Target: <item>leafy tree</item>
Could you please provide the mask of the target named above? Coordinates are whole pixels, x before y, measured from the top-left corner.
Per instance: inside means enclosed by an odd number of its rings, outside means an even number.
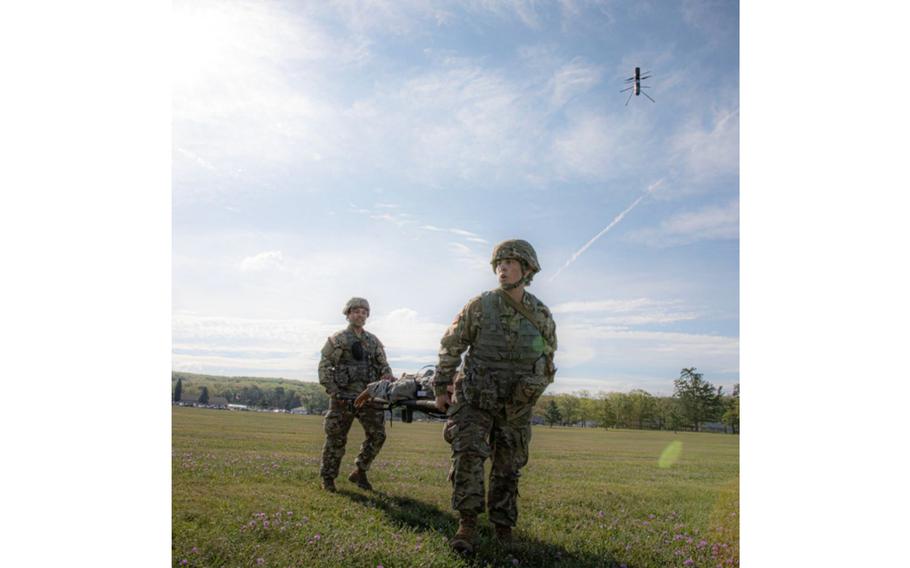
[[[557,423],[561,422],[562,418],[562,414],[559,407],[554,399],[550,399],[546,409],[545,420],[550,427]]]
[[[724,401],[724,406],[725,410],[721,420],[726,426],[730,426],[733,434],[739,434],[739,384],[735,384],[733,389],[733,393],[730,397],[726,397]]]
[[[173,396],[173,400],[178,403],[182,397],[182,379],[178,378],[174,391]]]
[[[659,430],[668,429],[676,431],[681,427],[683,421],[679,406],[679,401],[671,397],[661,397],[656,400],[655,419]]]
[[[608,396],[613,413],[614,419],[614,425],[617,427],[627,427],[629,423],[629,419],[631,412],[628,394],[616,392],[611,392]]]
[[[616,417],[612,402],[608,394],[602,392],[598,394],[599,399],[596,402],[596,419],[599,421],[599,425],[605,429],[615,426],[616,422]]]
[[[207,386],[203,386],[200,395],[198,399],[198,403],[203,404],[208,404],[209,400],[209,394]]]
[[[564,394],[558,396],[558,405],[563,417],[563,423],[570,426],[575,424],[578,420],[580,412],[580,402],[578,398],[570,394]]]
[[[579,413],[581,421],[583,427],[585,427],[587,422],[595,419],[597,412],[597,401],[586,391],[581,391],[579,402],[580,402]]]
[[[649,393],[640,389],[634,389],[627,396],[627,405],[629,412],[629,417],[630,423],[637,423],[638,429],[643,429],[645,421],[649,422],[653,419],[656,409],[656,403],[654,397]]]
[[[675,391],[673,396],[679,400],[683,417],[698,431],[702,423],[717,418],[721,409],[721,402],[722,388],[715,389],[713,385],[702,378],[704,374],[696,372],[696,368],[683,368],[680,377],[674,381]]]

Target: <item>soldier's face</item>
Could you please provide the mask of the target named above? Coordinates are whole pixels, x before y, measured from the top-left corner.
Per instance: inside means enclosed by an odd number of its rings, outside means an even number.
[[[498,262],[496,266],[496,272],[500,285],[507,284],[517,284],[524,276],[521,263],[517,260],[513,259],[505,259]]]
[[[348,321],[354,325],[360,327],[362,327],[369,316],[369,312],[366,308],[360,307],[356,307],[349,310],[348,317]]]

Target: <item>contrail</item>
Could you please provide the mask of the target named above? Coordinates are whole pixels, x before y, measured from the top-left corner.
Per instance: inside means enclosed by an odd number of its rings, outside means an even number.
[[[605,234],[623,219],[625,215],[638,205],[641,200],[648,195],[655,189],[662,184],[665,178],[662,178],[649,186],[643,195],[639,196],[630,206],[616,216],[609,225],[602,230],[571,256],[567,262],[550,278],[551,282],[566,268],[571,264],[598,239]]]

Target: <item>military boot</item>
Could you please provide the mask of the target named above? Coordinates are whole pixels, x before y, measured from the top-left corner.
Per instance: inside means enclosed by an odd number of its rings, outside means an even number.
[[[495,535],[497,541],[502,544],[507,544],[511,542],[512,538],[512,530],[511,526],[494,523]]]
[[[477,519],[476,516],[466,515],[461,515],[460,517],[458,530],[454,536],[449,542],[450,547],[456,552],[460,554],[469,554],[473,553],[473,542]]]
[[[373,490],[372,486],[368,480],[366,471],[356,467],[354,471],[348,476],[348,480],[356,484],[362,489],[369,491]]]
[[[329,492],[334,493],[336,492],[336,487],[334,481],[334,479],[330,478],[322,478],[322,489]]]

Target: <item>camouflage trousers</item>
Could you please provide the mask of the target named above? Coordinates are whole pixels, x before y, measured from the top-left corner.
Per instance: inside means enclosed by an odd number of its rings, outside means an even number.
[[[453,486],[452,507],[461,514],[475,516],[485,511],[485,498],[490,520],[498,525],[516,526],[518,517],[517,502],[520,471],[528,462],[528,452],[531,435],[530,421],[533,407],[527,404],[514,406],[507,403],[500,403],[492,410],[482,410],[460,401],[457,393],[443,432],[444,439],[452,445],[452,462],[449,478]],[[484,461],[489,457],[492,461],[488,491],[485,496],[484,477]]]
[[[384,420],[384,413],[382,409],[367,405],[355,414],[350,406],[344,402],[340,402],[333,399],[324,420],[324,427],[326,435],[326,440],[323,448],[320,472],[320,477],[334,479],[338,476],[347,441],[347,437],[355,417],[360,421],[366,436],[356,460],[356,466],[365,471],[369,470],[371,464],[383,445],[386,438]]]

